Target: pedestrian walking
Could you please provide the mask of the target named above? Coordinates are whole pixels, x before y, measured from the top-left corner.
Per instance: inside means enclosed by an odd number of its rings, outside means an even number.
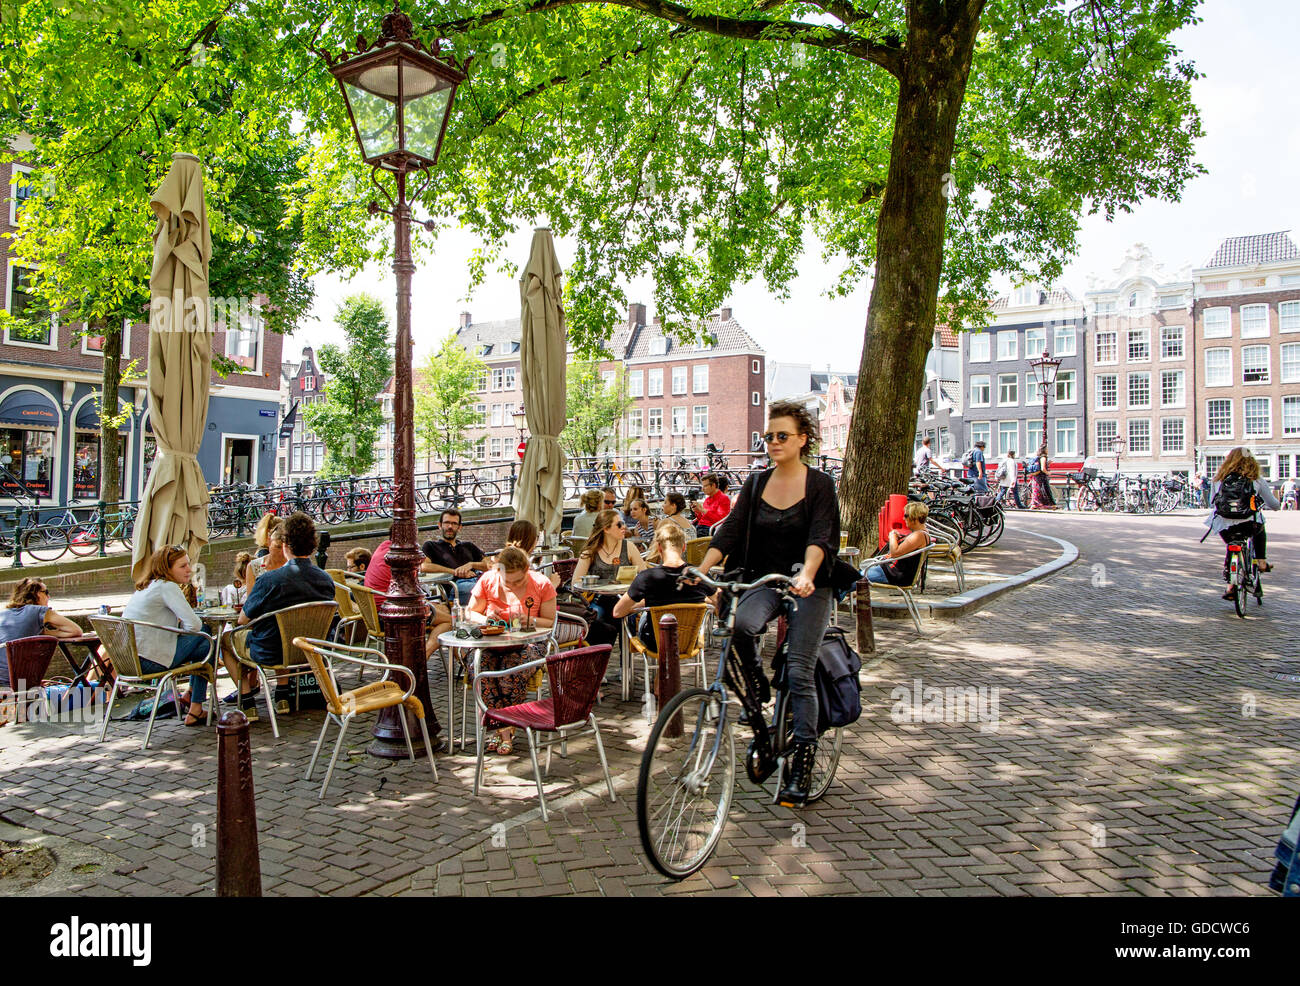
[[[986,443],[981,440],[974,443],[972,448],[963,459],[963,464],[974,480],[972,490],[977,493],[989,493],[986,472],[986,464],[985,453]]]
[[[1031,509],[1040,509],[1053,510],[1058,508],[1051,491],[1048,476],[1048,466],[1047,445],[1045,441],[1040,447],[1036,457],[1027,466],[1027,470],[1030,475],[1031,485]]]
[[[934,460],[934,456],[931,447],[931,438],[925,437],[914,455],[914,472],[919,475],[923,474],[932,468]]]
[[[1008,449],[995,474],[995,481],[999,486],[998,501],[1004,504],[1008,496],[1013,500],[1017,509],[1026,509],[1020,499],[1018,488],[1018,466],[1014,450]]]

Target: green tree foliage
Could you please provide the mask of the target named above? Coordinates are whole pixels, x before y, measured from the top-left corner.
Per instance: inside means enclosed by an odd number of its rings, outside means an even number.
[[[327,448],[321,475],[330,477],[368,474],[375,463],[375,440],[383,419],[379,398],[392,374],[393,364],[388,322],[381,301],[365,294],[348,296],[341,304],[335,317],[345,334],[345,347],[329,344],[321,348],[318,355],[319,366],[327,378],[324,400],[304,407],[304,420],[307,427],[319,435]]]
[[[467,436],[467,429],[484,424],[473,406],[480,376],[487,369],[482,360],[466,351],[456,340],[456,335],[453,331],[443,341],[437,351],[430,353],[417,373],[414,400],[414,418],[417,449],[424,456],[433,456],[450,471],[457,459],[470,453],[474,445]]]
[[[619,427],[632,401],[628,394],[624,369],[616,367],[614,380],[608,384],[603,381],[600,364],[588,361],[569,362],[566,373],[566,404],[567,422],[559,438],[562,448],[571,457],[595,456],[604,451],[617,449]]]
[[[1170,39],[1194,20],[1199,0],[704,0],[404,0],[420,36],[472,61],[448,129],[438,173],[421,203],[438,224],[465,223],[486,238],[470,278],[480,278],[517,225],[545,221],[576,246],[566,273],[571,341],[587,357],[600,352],[626,308],[624,284],[649,271],[666,328],[690,340],[697,320],[723,302],[736,282],[760,276],[783,298],[813,233],[824,244],[827,290],[846,291],[872,275],[861,371],[865,380],[853,417],[843,498],[851,529],[860,538],[883,496],[906,480],[915,404],[936,312],[967,326],[985,321],[992,277],[1052,282],[1075,251],[1082,213],[1122,213],[1147,196],[1175,199],[1196,168],[1192,152],[1201,127],[1189,93],[1195,72]],[[375,34],[388,0],[341,5],[309,0],[210,7],[195,0],[152,0],[147,24],[131,29],[50,16],[58,0],[21,4],[0,45],[0,97],[59,127],[74,150],[135,166],[131,156],[173,149],[161,136],[183,132],[192,150],[232,147],[230,133],[284,135],[296,113],[314,140],[293,200],[310,264],[354,266],[388,246],[364,208],[375,195],[352,141],[340,96],[312,48],[337,52]],[[204,107],[224,97],[236,112],[212,114]],[[205,65],[192,66],[199,45],[209,52]]]

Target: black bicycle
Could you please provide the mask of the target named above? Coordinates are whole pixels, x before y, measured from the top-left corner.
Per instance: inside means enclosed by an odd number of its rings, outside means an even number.
[[[642,846],[657,870],[673,879],[682,879],[701,868],[714,852],[726,825],[735,785],[736,763],[733,716],[747,723],[754,733],[745,759],[746,773],[757,786],[775,777],[774,803],[783,781],[787,749],[792,745],[793,717],[785,670],[786,642],[778,648],[773,685],[774,708],[771,723],[765,717],[760,685],[752,667],[742,661],[731,646],[738,597],[755,586],[770,586],[781,591],[787,617],[798,605],[790,589],[792,578],[771,573],[749,584],[716,582],[691,566],[683,574],[724,593],[725,621],[712,634],[720,643],[719,665],[711,687],[682,691],[666,704],[654,724],[643,755],[637,790],[637,820]],[[821,734],[809,787],[809,803],[821,798],[832,783],[842,750],[843,729],[836,727]]]
[[[1254,595],[1257,605],[1262,605],[1262,583],[1259,570],[1255,563],[1253,551],[1253,541],[1248,533],[1232,532],[1226,546],[1225,566],[1229,576],[1228,583],[1237,616],[1245,618],[1248,606],[1247,600],[1250,595]]]

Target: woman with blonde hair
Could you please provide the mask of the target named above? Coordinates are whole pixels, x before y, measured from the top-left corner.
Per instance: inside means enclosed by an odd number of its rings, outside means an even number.
[[[255,557],[260,557],[267,554],[269,536],[272,529],[282,524],[282,520],[275,512],[267,511],[258,522],[253,533],[254,541],[258,548],[254,553]]]
[[[283,519],[273,514],[269,514],[263,518],[267,523],[265,535],[265,553],[253,558],[248,570],[249,574],[246,588],[251,589],[256,577],[266,571],[273,571],[288,563],[289,558],[285,548]]]
[[[576,538],[585,538],[590,536],[597,515],[601,510],[604,499],[604,492],[599,489],[589,489],[582,494],[580,501],[584,511],[575,518],[572,530],[572,536]]]
[[[890,530],[888,537],[888,552],[879,563],[870,564],[865,571],[865,577],[871,582],[907,586],[915,582],[916,572],[922,560],[922,556],[903,557],[927,546],[931,542],[926,525],[929,509],[924,502],[914,501],[908,503],[904,509],[904,517],[909,533],[901,538],[898,530]]]
[[[123,610],[123,619],[160,626],[177,627],[191,632],[201,630],[202,623],[186,599],[182,589],[189,584],[192,571],[189,555],[183,546],[170,546],[155,550],[150,557],[146,572],[136,583],[136,590]],[[197,662],[210,656],[210,642],[202,636],[173,634],[141,626],[136,628],[136,638],[142,671],[158,674],[168,668]],[[207,678],[196,675],[190,677],[190,698],[186,726],[198,726],[205,717],[204,703],[207,697]]]
[[[1256,567],[1266,573],[1274,568],[1266,560],[1266,535],[1263,508],[1280,509],[1280,505],[1269,486],[1260,476],[1259,463],[1245,447],[1235,447],[1230,451],[1214,477],[1210,514],[1204,523],[1211,531],[1219,534],[1225,543],[1247,537],[1251,539]],[[1229,567],[1225,556],[1223,571],[1224,582],[1229,580]],[[1233,594],[1231,588],[1223,594],[1225,599],[1231,599]]]

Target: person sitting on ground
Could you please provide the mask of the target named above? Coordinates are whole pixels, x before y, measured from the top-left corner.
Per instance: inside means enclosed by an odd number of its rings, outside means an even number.
[[[648,503],[642,498],[636,498],[631,503],[626,521],[630,534],[634,537],[648,541],[653,539],[655,531],[654,522],[650,514]]]
[[[930,538],[926,525],[929,509],[925,503],[913,500],[904,507],[904,517],[909,533],[902,537],[898,530],[890,530],[888,538],[888,557],[880,563],[870,564],[864,573],[869,582],[908,586],[912,584],[923,556],[918,554],[907,558],[901,558],[930,544]]]
[[[653,607],[702,602],[706,600],[708,594],[701,584],[694,581],[684,582],[678,581],[687,566],[684,557],[686,540],[680,528],[670,522],[662,522],[655,532],[656,547],[663,559],[662,565],[650,567],[637,574],[627,591],[618,600],[612,612],[614,619],[622,619],[636,610],[647,610]],[[638,638],[651,651],[657,651],[653,628],[646,612],[642,612],[638,627]]]
[[[246,598],[253,577],[249,570],[253,560],[250,552],[242,551],[236,555],[232,577],[232,582],[221,590],[220,597],[222,605],[229,606],[242,605]]]
[[[371,551],[358,547],[347,552],[345,556],[345,574],[360,577],[364,577],[372,557]]]
[[[488,617],[510,621],[530,621],[539,629],[553,627],[556,617],[556,590],[545,576],[530,569],[528,554],[514,546],[506,546],[497,556],[495,566],[480,578],[472,593],[468,611],[472,620],[484,623]],[[492,709],[521,704],[525,699],[529,675],[522,673],[483,680],[484,703]],[[505,670],[545,656],[546,648],[544,641],[513,650],[486,650],[481,654],[479,668],[483,671]],[[513,751],[513,727],[500,730],[486,741],[485,751],[508,754]]]
[[[0,690],[8,690],[10,686],[9,670],[6,653],[8,641],[31,636],[43,635],[61,638],[81,636],[84,631],[70,619],[55,612],[50,606],[50,597],[45,581],[33,578],[23,578],[15,587],[5,608],[0,610]]]
[[[583,510],[574,520],[572,531],[572,536],[576,538],[586,538],[590,536],[597,514],[601,511],[604,498],[603,490],[595,489],[589,489],[582,494],[580,501]]]
[[[462,525],[461,512],[453,507],[443,511],[439,519],[440,539],[426,541],[422,546],[426,559],[421,565],[421,571],[455,575],[458,597],[462,605],[466,604],[480,573],[487,571],[490,566],[478,546],[467,540],[459,540],[458,535]]]
[[[539,539],[539,532],[537,526],[529,520],[519,519],[513,522],[507,532],[506,545],[516,547],[525,553],[531,560]],[[558,587],[561,581],[558,575],[551,573],[546,576],[553,586]]]
[[[725,518],[731,510],[731,501],[726,492],[728,481],[726,477],[713,473],[707,473],[701,480],[701,486],[704,499],[702,503],[692,503],[692,511],[697,529],[706,532]]]
[[[616,582],[620,568],[634,565],[638,572],[648,567],[635,545],[626,539],[626,525],[615,509],[600,511],[591,535],[580,552],[571,583],[576,587],[580,585],[580,580],[588,574],[598,577],[603,584]],[[587,637],[588,643],[594,645],[612,643],[618,634],[619,625],[612,615],[618,596],[602,594],[594,596],[589,603],[598,615],[591,623]]]
[[[123,619],[193,631],[202,630],[202,623],[183,593],[183,587],[189,585],[192,571],[189,555],[183,547],[171,546],[155,550],[149,558],[148,567],[123,611]],[[210,641],[202,636],[172,634],[138,625],[135,634],[141,669],[146,673],[160,673],[169,668],[206,660],[210,654]],[[206,717],[204,706],[207,696],[208,680],[198,674],[190,677],[189,710],[184,722],[186,726],[200,726]]]
[[[274,515],[268,515],[270,520],[266,529],[265,552],[254,557],[249,572],[249,579],[247,586],[250,590],[258,575],[281,568],[288,560],[284,539],[284,519]]]
[[[290,557],[284,565],[257,578],[236,621],[241,627],[261,616],[303,603],[335,600],[335,590],[332,578],[312,562],[318,541],[314,523],[306,513],[296,512],[284,522],[282,531],[284,546]],[[248,654],[258,665],[275,665],[281,663],[283,656],[277,620],[266,620],[248,632]],[[257,679],[254,671],[240,665],[231,651],[223,652],[225,665],[233,680],[239,681],[239,704],[249,719],[257,719],[254,685]]]

